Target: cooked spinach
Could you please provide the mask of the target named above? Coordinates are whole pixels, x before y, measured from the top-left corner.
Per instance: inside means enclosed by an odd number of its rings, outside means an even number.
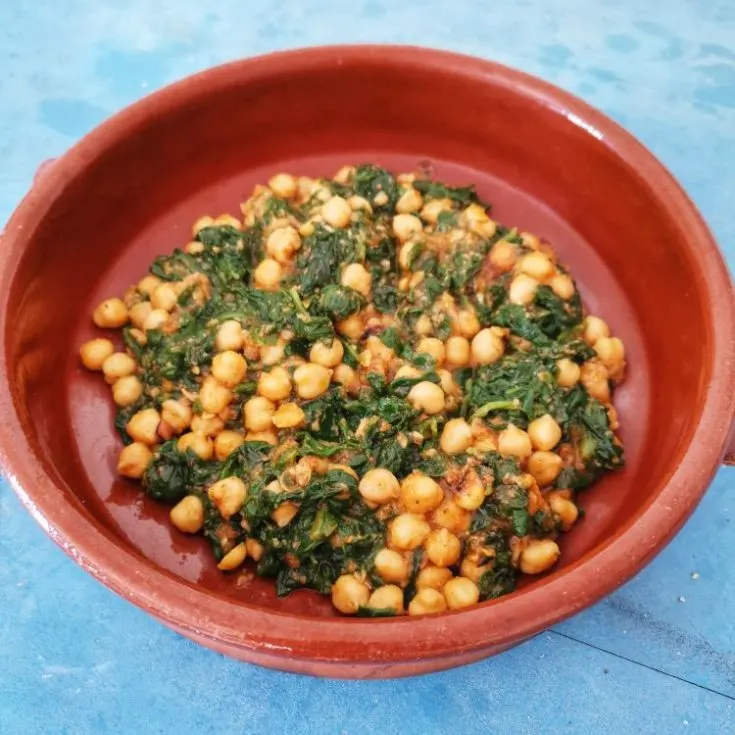
[[[199,229],[192,244],[155,259],[149,272],[177,294],[164,326],[143,330],[137,318],[122,331],[125,344],[135,363],[139,390],[119,407],[114,425],[129,450],[151,457],[139,475],[144,491],[157,502],[176,503],[191,495],[201,503],[201,529],[222,569],[230,570],[226,556],[242,542],[257,560],[257,574],[273,578],[279,596],[305,586],[328,595],[339,576],[352,575],[371,590],[385,583],[377,568],[378,552],[396,539],[388,533],[395,515],[410,511],[404,480],[415,472],[433,479],[442,490],[437,505],[422,515],[434,529],[445,523],[456,531],[464,559],[476,566],[480,598],[493,599],[515,589],[519,553],[538,538],[554,538],[564,525],[547,500],[550,490],[580,490],[624,463],[623,449],[610,423],[609,407],[592,396],[583,383],[559,386],[561,357],[581,366],[598,357],[584,338],[584,314],[579,294],[563,300],[546,281],[538,284],[530,304],[511,303],[509,293],[518,269],[500,275],[487,255],[499,238],[516,244],[521,255],[532,250],[516,230],[498,225],[494,237],[481,237],[467,225],[466,206],[482,204],[473,186],[455,187],[421,178],[399,180],[378,165],[363,164],[333,180],[291,181],[298,193],[288,198],[261,190],[248,202],[248,227],[215,224]],[[562,438],[555,449],[562,466],[557,476],[540,489],[526,457],[504,456],[497,449],[501,433],[511,423],[520,430],[547,413],[558,423]],[[473,340],[478,327],[468,328],[462,313],[476,314],[480,328],[495,327],[504,353],[489,365],[467,357],[456,365],[418,344],[425,336],[445,342],[454,334]],[[422,227],[405,243],[394,230],[397,201],[412,185],[426,201],[449,199],[435,223],[418,200],[415,213]],[[280,279],[264,288],[254,271],[269,253],[271,231],[287,224],[300,233],[293,257],[279,256]],[[416,594],[418,574],[430,564],[430,554],[422,547],[401,551],[409,569],[401,581],[406,607]],[[366,472],[376,468],[390,471],[398,489],[379,505],[364,500]],[[144,409],[166,410],[172,400],[188,418],[181,427],[171,417],[147,428],[144,451],[133,418]],[[334,346],[337,357],[311,371],[321,387],[304,386],[299,366],[310,361],[315,343]],[[289,376],[288,392],[269,398],[263,388],[261,374],[273,369],[275,361]],[[472,439],[455,453],[444,441],[447,421],[462,417]],[[224,512],[221,497],[210,488],[215,484],[245,489],[243,501]],[[125,295],[126,308],[153,309],[149,288],[133,287]],[[325,191],[350,205],[350,216],[336,221],[323,206]],[[429,412],[415,397],[423,388],[432,396],[441,385],[444,409]],[[369,273],[359,291],[350,287],[344,269],[355,262]],[[359,604],[351,612],[363,617],[388,617],[397,611]],[[212,376],[226,392],[223,404],[205,393],[203,380]],[[468,512],[461,504],[478,481],[481,495]],[[196,446],[180,444],[179,432],[198,431]],[[232,382],[220,372],[227,361],[240,367]],[[450,570],[461,575],[461,559]]]

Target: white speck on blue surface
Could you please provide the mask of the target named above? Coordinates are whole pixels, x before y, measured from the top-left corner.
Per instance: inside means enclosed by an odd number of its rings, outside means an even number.
[[[379,682],[323,681],[268,671],[225,659],[178,637],[92,580],[55,547],[20,506],[7,484],[0,482],[0,727],[1,735],[141,733],[187,733],[402,734],[443,732],[474,733],[707,733],[733,732],[735,687],[735,569],[731,563],[735,534],[727,509],[735,500],[735,470],[722,470],[694,516],[668,548],[645,571],[605,601],[502,656],[461,669],[410,680]],[[731,215],[735,184],[735,5],[727,0],[670,0],[664,9],[627,0],[512,0],[448,2],[298,0],[219,0],[216,4],[187,0],[131,0],[123,4],[85,0],[7,0],[0,4],[0,218],[4,222],[27,189],[39,162],[59,154],[109,115],[152,90],[217,63],[273,50],[326,43],[371,41],[420,44],[485,56],[540,76],[579,95],[629,128],[668,165],[693,197],[714,230],[732,266],[735,261],[735,221]],[[671,604],[680,594],[681,573],[696,564],[697,594],[684,605]]]

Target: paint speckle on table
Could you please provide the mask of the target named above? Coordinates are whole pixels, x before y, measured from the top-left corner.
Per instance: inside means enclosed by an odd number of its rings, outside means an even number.
[[[731,732],[735,716],[735,657],[732,621],[735,617],[735,568],[730,564],[735,535],[727,510],[735,501],[735,468],[721,470],[690,522],[650,566],[608,599],[504,655],[458,670],[393,682],[323,681],[268,671],[231,661],[184,640],[93,581],[45,537],[4,482],[0,484],[0,733],[11,735],[99,735],[135,732],[170,733],[172,721],[181,735],[228,732],[350,735],[439,732],[548,733],[550,711],[560,732],[601,735],[625,732],[705,734]],[[161,86],[220,62],[300,45],[376,41],[434,46],[483,56],[536,74],[581,96],[627,126],[673,170],[711,224],[731,266],[735,268],[735,220],[732,216],[735,137],[735,14],[730,0],[670,0],[665,11],[628,0],[563,0],[553,3],[531,0],[402,3],[371,0],[352,5],[331,0],[200,3],[190,0],[132,0],[124,4],[86,0],[7,0],[0,5],[0,222],[4,222],[27,190],[41,161],[61,154],[106,117]]]

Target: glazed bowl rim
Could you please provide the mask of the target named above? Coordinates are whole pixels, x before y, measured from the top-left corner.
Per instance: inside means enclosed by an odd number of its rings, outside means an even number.
[[[296,49],[230,62],[183,79],[148,96],[112,116],[77,143],[40,176],[7,224],[0,253],[0,334],[0,465],[20,499],[47,533],[77,563],[111,589],[174,628],[215,644],[297,659],[373,663],[436,658],[520,641],[600,599],[638,572],[670,540],[699,502],[722,458],[735,407],[735,309],[730,278],[725,262],[700,214],[674,178],[650,152],[619,125],[578,98],[539,79],[497,63],[451,52],[418,47],[364,44]],[[15,400],[6,339],[9,295],[27,242],[57,196],[84,167],[138,126],[200,95],[213,93],[235,82],[339,66],[346,58],[355,63],[427,67],[496,85],[565,116],[633,168],[675,226],[689,233],[689,248],[696,256],[707,297],[706,316],[710,322],[713,358],[711,379],[694,433],[707,441],[691,441],[680,464],[660,481],[661,491],[626,525],[578,561],[551,575],[546,582],[466,610],[419,618],[373,619],[320,618],[279,612],[223,598],[171,574],[140,555],[65,496],[60,481],[57,485],[25,434]]]

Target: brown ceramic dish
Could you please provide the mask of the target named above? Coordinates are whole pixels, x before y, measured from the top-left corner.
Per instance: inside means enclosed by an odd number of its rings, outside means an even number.
[[[312,674],[351,677],[401,676],[445,668],[497,653],[601,598],[633,575],[669,541],[695,507],[723,457],[735,407],[735,314],[731,281],[714,241],[691,202],[666,170],[624,130],[581,101],[541,81],[488,62],[419,48],[364,47],[310,49],[233,63],[193,77],[149,97],[106,122],[43,172],[8,224],[0,252],[0,453],[5,472],[34,517],[63,549],[103,583],[181,633],[215,650],[262,665]],[[500,220],[546,236],[572,268],[591,312],[602,314],[628,347],[630,375],[616,397],[628,459],[628,468],[602,481],[581,498],[588,517],[565,539],[562,566],[504,598],[464,611],[417,619],[370,620],[334,618],[329,601],[307,591],[278,600],[270,582],[259,580],[244,588],[217,572],[201,539],[183,539],[166,522],[166,510],[114,475],[117,439],[105,385],[78,367],[75,347],[95,333],[88,316],[100,298],[122,292],[154,255],[185,243],[191,222],[202,213],[234,212],[253,185],[278,170],[324,175],[346,162],[372,161],[395,170],[411,170],[423,158],[433,162],[437,177],[450,183],[475,183]]]

